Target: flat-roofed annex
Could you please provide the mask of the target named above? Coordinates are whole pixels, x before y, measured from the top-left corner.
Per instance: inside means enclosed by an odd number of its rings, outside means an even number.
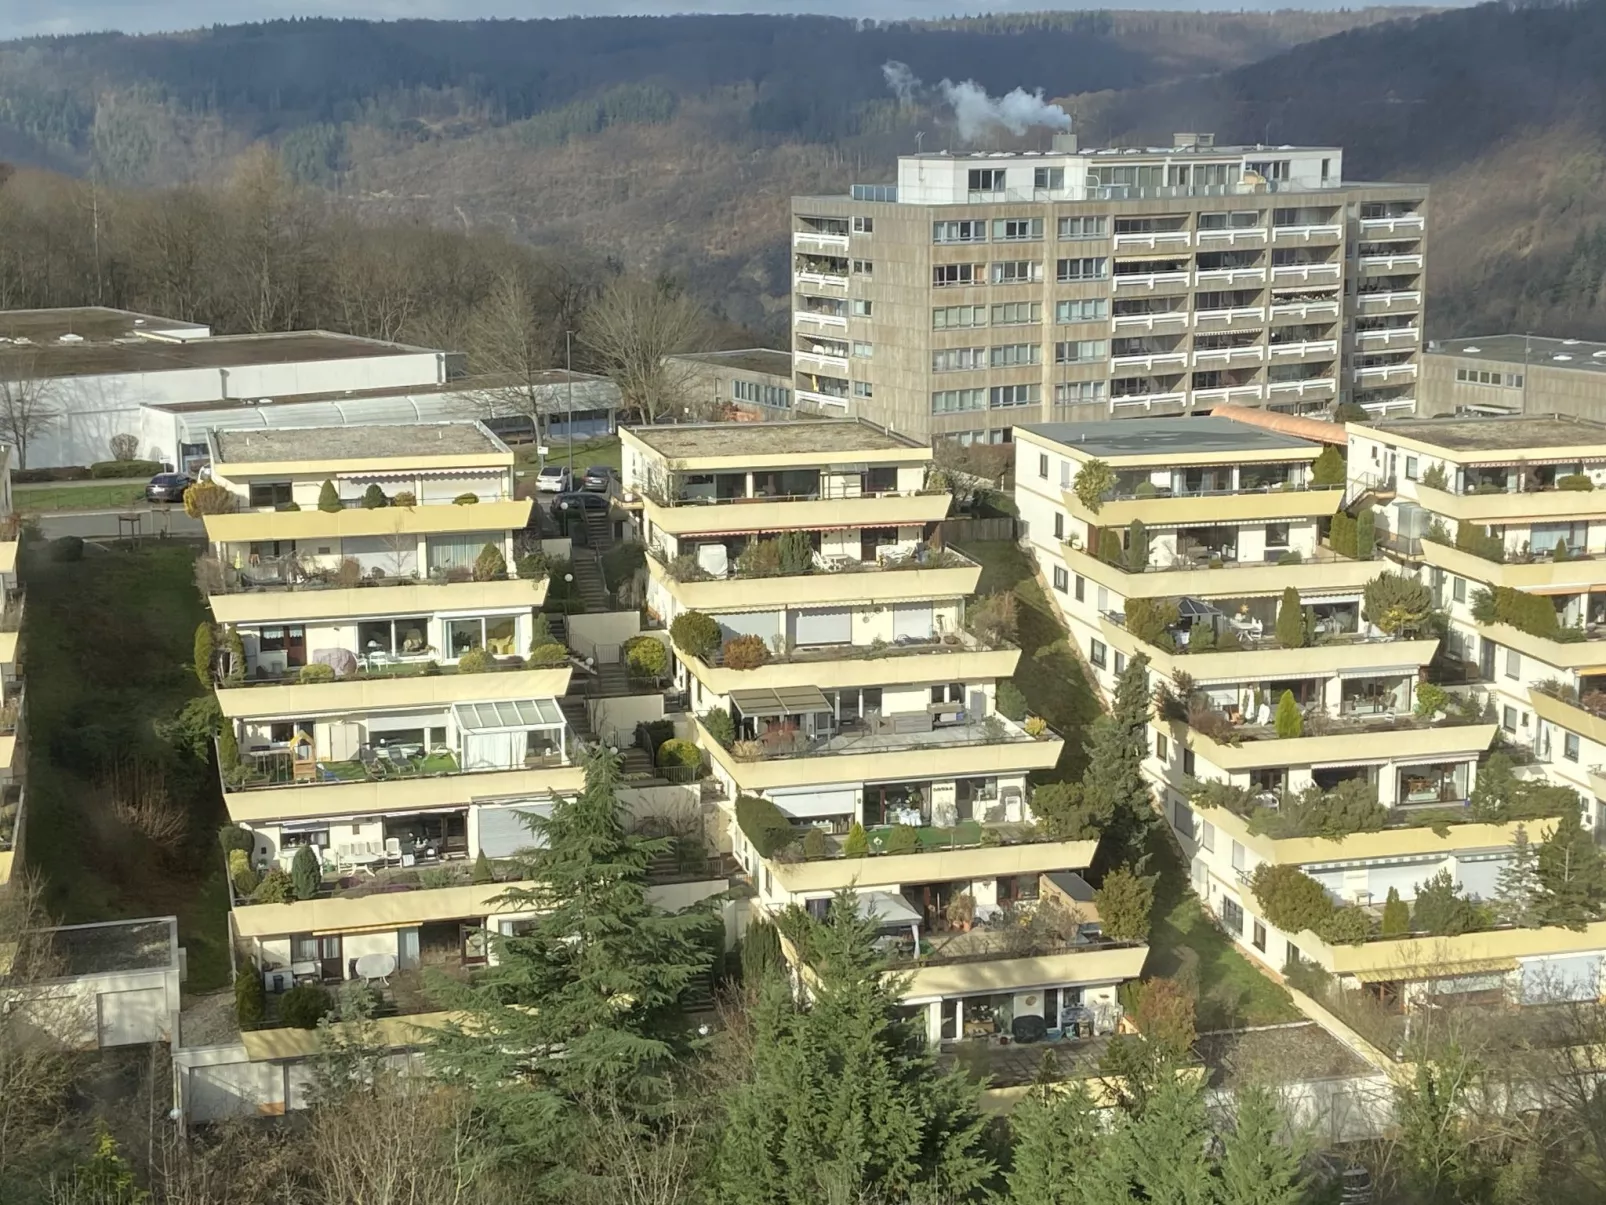
[[[791,352],[766,348],[747,348],[725,351],[694,353],[684,353],[671,357],[678,360],[773,376],[790,377],[792,373],[792,363]]]
[[[1033,424],[1016,428],[1017,439],[1023,436],[1030,442],[1062,448],[1078,460],[1100,459],[1121,465],[1227,463],[1240,459],[1294,461],[1315,459],[1324,446],[1318,443],[1222,418],[1192,417]]]
[[[347,461],[395,460],[426,461],[438,457],[483,457],[489,465],[511,455],[505,444],[476,420],[459,422],[217,430],[211,433],[213,461],[226,471],[234,466],[316,461],[319,465]]]
[[[1482,460],[1500,461],[1522,454],[1584,459],[1606,456],[1606,425],[1563,415],[1504,415],[1496,416],[1431,418],[1351,425],[1361,434],[1371,433],[1426,450],[1436,450],[1451,454],[1450,458],[1464,463]]]
[[[1428,354],[1483,360],[1502,364],[1601,373],[1606,372],[1606,342],[1513,334],[1494,335],[1443,340],[1429,347]]]
[[[59,336],[34,340],[28,344],[0,343],[0,363],[25,359],[29,375],[51,379],[137,373],[229,368],[286,363],[333,361],[436,354],[432,350],[323,331],[313,331],[165,339],[159,337],[163,328],[144,329],[106,339],[85,338],[63,343]]]
[[[931,459],[930,447],[861,419],[797,422],[691,424],[621,427],[621,437],[640,446],[645,452],[684,468],[725,466],[747,468],[792,465],[831,464],[873,459],[880,462],[921,463]]]

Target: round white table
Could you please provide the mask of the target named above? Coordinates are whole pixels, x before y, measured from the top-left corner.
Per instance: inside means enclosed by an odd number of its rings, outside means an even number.
[[[358,976],[367,981],[379,980],[388,985],[388,975],[397,970],[397,956],[390,953],[374,952],[357,957],[355,968]]]

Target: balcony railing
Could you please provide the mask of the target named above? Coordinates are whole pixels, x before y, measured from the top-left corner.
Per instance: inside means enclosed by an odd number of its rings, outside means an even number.
[[[716,506],[767,503],[851,501],[898,497],[938,496],[948,494],[948,490],[927,488],[911,489],[866,489],[859,493],[835,493],[816,490],[792,494],[762,494],[750,496],[713,496],[672,494],[659,483],[649,482],[640,487],[642,495],[657,505],[667,507],[681,507]]]
[[[1182,367],[1187,363],[1187,352],[1179,350],[1160,352],[1113,356],[1110,361],[1111,370],[1139,368],[1147,370],[1168,366]]]
[[[1255,283],[1263,283],[1267,277],[1265,267],[1247,266],[1231,268],[1201,269],[1195,272],[1195,283],[1199,285],[1231,285]]]
[[[1236,308],[1199,310],[1194,314],[1195,325],[1199,326],[1221,324],[1243,321],[1264,321],[1266,310],[1262,307],[1240,307]]]
[[[1199,247],[1224,245],[1235,246],[1241,243],[1264,243],[1268,234],[1264,227],[1255,226],[1227,229],[1202,229],[1196,232],[1196,240]]]
[[[847,325],[847,315],[825,311],[805,310],[794,310],[794,319],[798,322],[845,329]]]
[[[1335,389],[1335,378],[1328,376],[1287,381],[1273,381],[1268,383],[1268,392],[1273,395],[1292,395],[1302,396],[1307,393],[1329,392]]]
[[[1336,318],[1339,312],[1339,303],[1335,300],[1286,303],[1273,304],[1269,309],[1272,319],[1301,319]]]
[[[353,783],[401,781],[526,770],[547,770],[577,763],[583,752],[580,741],[565,727],[534,730],[552,733],[555,743],[550,753],[528,755],[517,765],[465,768],[457,752],[442,746],[429,751],[370,748],[353,760],[318,759],[310,776],[297,777],[289,748],[240,749],[238,763],[231,768],[219,767],[226,791],[246,791],[284,788],[345,785]]]
[[[1134,232],[1117,233],[1113,234],[1113,246],[1117,249],[1156,249],[1188,246],[1190,242],[1190,233],[1186,230]]]
[[[999,714],[942,726],[931,725],[932,717],[928,711],[900,715],[882,715],[873,731],[869,721],[861,721],[859,726],[811,736],[786,724],[774,726],[757,739],[735,740],[728,748],[736,760],[748,762],[895,753],[904,753],[1015,744],[1025,745],[1062,738],[1048,727],[1035,737]],[[932,726],[916,731],[896,731],[903,721]]]
[[[671,579],[678,582],[704,582],[720,580],[747,580],[824,575],[843,575],[949,569],[978,568],[978,563],[953,549],[937,549],[921,545],[906,554],[891,554],[869,561],[845,557],[826,557],[816,553],[808,568],[748,573],[739,566],[739,557],[728,558],[728,572],[722,577],[706,571],[690,553],[668,559],[660,547],[648,547],[647,555],[662,567]]]
[[[800,250],[817,249],[835,251],[847,251],[851,237],[847,234],[833,234],[805,231],[793,231],[793,246]]]
[[[1423,262],[1423,257],[1419,252],[1394,255],[1365,255],[1358,257],[1359,266],[1367,270],[1392,271],[1421,269]]]
[[[1192,390],[1191,398],[1196,403],[1209,403],[1213,404],[1238,401],[1260,400],[1264,396],[1263,386],[1256,384],[1226,386]]]
[[[1274,358],[1298,358],[1308,356],[1331,356],[1337,353],[1337,340],[1308,340],[1306,341],[1273,342],[1269,345],[1270,355]]]
[[[1110,400],[1112,409],[1122,407],[1152,409],[1155,405],[1180,404],[1185,401],[1185,394],[1180,391],[1167,391],[1154,393],[1112,396]]]
[[[961,933],[942,932],[923,937],[917,949],[912,938],[882,951],[890,966],[901,969],[923,966],[971,964],[992,961],[1121,949],[1136,948],[1145,943],[1116,941],[1084,936],[1069,937],[1058,934],[1034,934],[1016,918],[996,921],[994,927],[977,928]]]
[[[1391,309],[1397,307],[1419,307],[1422,300],[1421,290],[1361,290],[1357,295],[1358,303],[1362,310]]]
[[[458,663],[441,663],[437,650],[431,648],[417,653],[372,653],[356,658],[354,672],[341,677],[303,679],[301,671],[308,667],[300,666],[277,670],[261,669],[238,680],[218,675],[215,683],[220,689],[348,682],[380,678],[393,679],[455,675],[463,672]],[[517,655],[494,656],[487,668],[470,671],[490,674],[566,667],[569,662],[534,662]]]
[[[822,352],[806,351],[796,351],[793,358],[799,368],[833,371],[845,373],[849,371],[849,362],[846,354],[839,355]]]
[[[1235,547],[1201,544],[1183,546],[1168,564],[1147,564],[1138,573],[1162,573],[1183,572],[1206,568],[1214,570],[1259,569],[1277,565],[1281,562],[1282,550],[1276,552],[1268,551],[1262,559],[1239,559]],[[1353,563],[1353,559],[1334,552],[1326,545],[1320,545],[1303,554],[1299,563],[1303,565]],[[1123,574],[1131,574],[1134,570],[1123,560],[1101,562]]]
[[[1337,224],[1313,224],[1309,225],[1278,225],[1273,228],[1274,240],[1279,243],[1298,243],[1331,240],[1340,237],[1343,228]]]
[[[1336,263],[1312,263],[1314,264],[1276,265],[1272,267],[1272,282],[1277,283],[1337,280],[1340,273],[1340,265]]]
[[[237,568],[209,555],[198,558],[197,578],[208,595],[271,592],[313,592],[344,589],[434,586],[475,583],[472,569],[466,566],[450,570],[434,570],[426,577],[413,573],[395,573],[378,565],[366,571],[356,568],[328,569],[305,563],[294,553],[278,557],[264,558],[253,564]],[[539,577],[524,579],[509,574],[484,580],[528,580],[533,583],[547,579],[544,570]],[[408,549],[408,560],[417,560],[411,544]]]
[[[1190,282],[1190,273],[1186,269],[1146,273],[1116,274],[1113,279],[1117,290],[1152,289],[1163,286],[1187,286]]]
[[[1266,348],[1258,343],[1248,345],[1224,348],[1196,348],[1193,353],[1193,361],[1196,366],[1202,365],[1230,363],[1234,361],[1258,363],[1264,359],[1266,354]]]
[[[1186,310],[1175,310],[1158,313],[1128,314],[1115,315],[1112,320],[1113,330],[1139,330],[1152,331],[1158,328],[1175,326],[1187,327],[1189,316]]]

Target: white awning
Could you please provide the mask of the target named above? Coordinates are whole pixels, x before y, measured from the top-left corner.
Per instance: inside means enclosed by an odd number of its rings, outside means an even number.
[[[564,722],[563,714],[555,700],[548,698],[476,703],[459,703],[453,705],[452,712],[460,731],[473,732],[525,731],[534,728],[560,728]]]
[[[922,914],[913,908],[902,895],[889,892],[858,892],[856,896],[857,914],[862,919],[868,919],[873,915],[880,926],[889,927],[922,923]]]

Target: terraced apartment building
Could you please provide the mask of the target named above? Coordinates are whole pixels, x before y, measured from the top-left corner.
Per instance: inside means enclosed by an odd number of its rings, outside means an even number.
[[[1064,740],[1034,719],[1001,715],[997,683],[1013,674],[1021,650],[977,617],[972,602],[982,567],[938,538],[952,496],[928,482],[931,447],[863,421],[823,419],[809,422],[624,428],[623,485],[638,498],[649,573],[647,608],[669,628],[678,677],[711,765],[710,791],[726,814],[731,849],[753,882],[757,915],[782,916],[793,904],[821,917],[840,889],[856,891],[862,909],[879,917],[889,956],[912,976],[904,1002],[925,1011],[932,1042],[1007,1039],[1015,1027],[1108,1032],[1119,1021],[1116,986],[1141,972],[1146,947],[1102,940],[1077,871],[1090,864],[1097,840],[1048,840],[1034,827],[1029,775],[1055,766]],[[1029,933],[1020,921],[1051,898],[1063,904],[1066,924]]]
[[[1224,401],[1297,413],[1328,413],[1337,402],[1353,401],[1380,415],[1412,412],[1420,360],[1427,232],[1426,186],[1347,182],[1339,147],[1217,146],[1210,135],[1178,134],[1172,147],[1081,148],[1073,135],[1059,135],[1045,152],[934,152],[898,157],[896,184],[854,186],[848,196],[805,196],[792,199],[792,350],[798,404],[872,419],[914,436],[1005,442],[1016,427],[1052,421],[1201,413]]]

